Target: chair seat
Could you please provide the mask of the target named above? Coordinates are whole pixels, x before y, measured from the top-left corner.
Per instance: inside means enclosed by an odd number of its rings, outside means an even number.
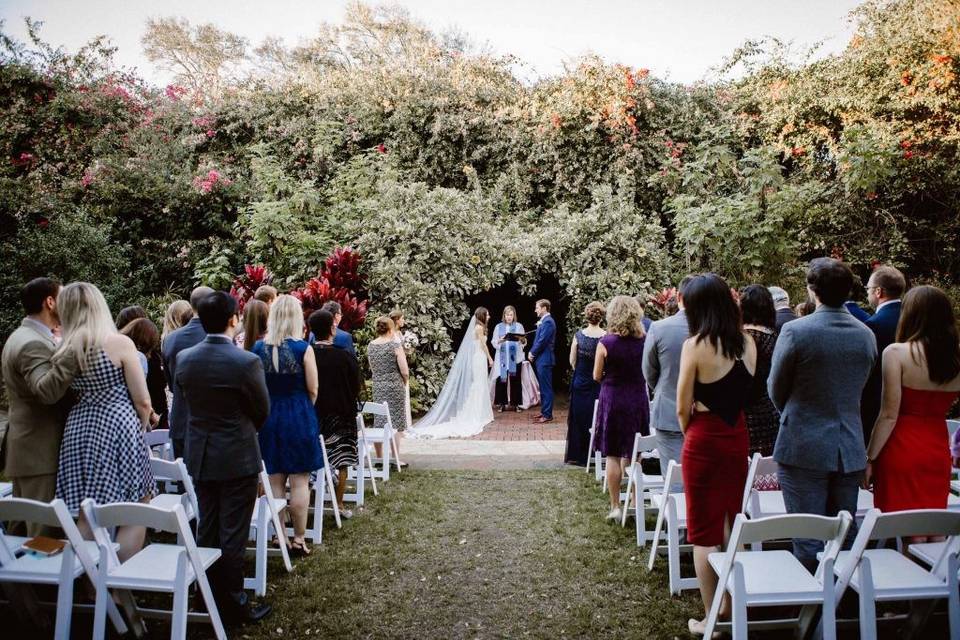
[[[56,584],[58,581],[64,555],[62,552],[52,556],[43,556],[31,553],[26,553],[0,568],[0,581],[17,582],[25,581]],[[83,541],[83,548],[90,557],[99,558],[99,550],[95,541]],[[74,568],[73,574],[76,578],[83,570],[80,560],[74,555]],[[8,542],[13,536],[6,536]],[[23,543],[30,538],[22,538]],[[114,547],[118,549],[118,545],[114,543]]]
[[[941,557],[946,547],[946,541],[939,542],[919,543],[909,545],[908,551],[911,555],[927,565],[932,567],[937,560]]]
[[[737,553],[736,560],[743,566],[747,601],[747,605],[789,605],[821,602],[823,597],[823,586],[796,558],[791,552],[784,550],[772,551],[742,551]],[[726,554],[718,552],[709,554],[708,561],[718,574],[722,571]],[[733,591],[733,574],[726,588]]]
[[[196,516],[193,512],[192,502],[183,495],[165,493],[161,493],[150,500],[150,505],[171,511],[177,505],[182,505],[186,516],[188,520],[192,520]]]
[[[175,582],[179,555],[186,549],[181,545],[150,544],[109,574],[107,580],[108,587],[154,590],[168,590]],[[206,571],[222,554],[219,549],[200,547],[198,551],[202,566]],[[187,583],[192,583],[195,577],[192,565],[187,562]]]
[[[30,539],[29,537],[8,535],[4,534],[3,538],[10,552],[15,555],[21,550],[22,545]]]
[[[674,498],[676,506],[678,528],[686,528],[686,501],[684,493],[671,493],[670,495]],[[651,505],[659,510],[663,502],[663,494],[654,494],[650,495]]]
[[[287,507],[287,503],[286,499],[280,498],[273,498],[273,503],[275,511],[278,513]],[[258,499],[255,504],[251,520],[252,524],[256,526],[262,501]]]
[[[387,441],[386,430],[383,428],[365,428],[364,432],[368,441],[383,442]]]
[[[0,498],[5,498],[3,497],[11,496],[13,492],[13,486],[11,482],[0,482]]]
[[[864,552],[864,557],[869,559],[872,572],[876,600],[894,600],[928,594],[931,598],[946,592],[946,584],[938,579],[923,568],[899,552],[893,549],[871,549]],[[851,555],[848,551],[840,551],[835,567],[835,572],[839,575]],[[861,591],[861,572],[855,569],[849,583],[859,594]]]

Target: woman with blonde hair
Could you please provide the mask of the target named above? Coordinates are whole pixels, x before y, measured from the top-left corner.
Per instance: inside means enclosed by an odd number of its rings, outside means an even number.
[[[304,320],[300,301],[289,295],[280,295],[270,308],[265,337],[254,344],[252,352],[260,358],[263,365],[270,398],[270,415],[258,435],[262,456],[274,495],[285,496],[288,479],[290,487],[289,509],[293,517],[294,534],[291,549],[296,555],[309,555],[310,551],[304,539],[310,490],[309,485],[310,473],[323,467],[323,459],[319,441],[319,427],[313,406],[318,394],[318,377],[314,352],[304,339]]]
[[[91,498],[98,504],[125,502],[148,502],[156,490],[143,433],[153,413],[146,382],[135,345],[131,339],[117,332],[109,309],[101,292],[92,284],[77,281],[66,286],[58,294],[57,307],[61,322],[63,339],[54,357],[55,361],[63,359],[78,367],[79,371],[71,386],[79,398],[67,417],[60,453],[56,497],[64,500],[71,512],[78,512],[83,499]],[[120,527],[117,532],[121,561],[130,557],[143,547],[145,532],[144,527]],[[85,536],[92,540],[91,529],[81,515],[79,525]]]
[[[187,300],[174,300],[168,307],[164,315],[163,324],[160,341],[162,345],[167,336],[177,329],[187,324],[194,314],[192,308]]]
[[[490,341],[495,351],[493,372],[496,377],[494,403],[500,413],[507,409],[519,412],[523,403],[521,382],[522,364],[525,360],[524,353],[525,338],[518,339],[510,337],[525,334],[524,326],[518,322],[516,308],[509,305],[504,308],[501,322],[497,324],[492,333]]]
[[[607,519],[620,521],[619,488],[623,475],[632,453],[636,433],[649,434],[649,404],[644,376],[641,368],[645,334],[642,324],[643,312],[638,302],[631,296],[618,295],[611,300],[606,309],[608,333],[600,339],[596,351],[593,374],[594,379],[601,384],[594,439],[597,449],[606,459],[606,469],[611,507]]]
[[[571,345],[569,360],[574,371],[570,389],[567,442],[564,462],[585,467],[589,445],[589,433],[593,416],[594,404],[599,397],[600,385],[593,376],[596,354],[601,339],[607,334],[600,326],[605,317],[605,308],[600,302],[591,302],[585,307],[584,316],[587,326],[577,331]]]

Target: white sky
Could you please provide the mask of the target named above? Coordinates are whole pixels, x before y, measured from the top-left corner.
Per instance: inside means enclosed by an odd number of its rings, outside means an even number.
[[[516,55],[531,68],[519,73],[529,79],[562,71],[563,63],[585,53],[597,53],[608,61],[649,68],[654,75],[682,82],[695,82],[748,38],[777,37],[802,48],[824,40],[823,54],[844,49],[852,29],[846,14],[860,2],[853,0],[566,0],[400,0],[416,18],[441,31],[454,27],[466,32],[475,42],[488,44],[495,53]],[[140,43],[146,18],[153,16],[181,16],[194,23],[209,22],[248,38],[255,45],[268,35],[281,36],[289,45],[312,34],[321,21],[340,22],[347,0],[0,0],[0,15],[6,32],[23,40],[23,15],[44,21],[42,36],[49,42],[74,50],[95,35],[107,35],[119,49],[115,60],[123,66],[136,67],[145,78],[163,84],[170,79],[143,58]]]

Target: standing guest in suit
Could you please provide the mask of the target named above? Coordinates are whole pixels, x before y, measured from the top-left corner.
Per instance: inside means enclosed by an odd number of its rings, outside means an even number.
[[[749,402],[744,411],[750,442],[749,450],[750,454],[758,452],[765,457],[772,456],[780,421],[780,415],[770,399],[767,390],[767,381],[777,338],[776,323],[776,314],[772,295],[766,287],[757,284],[745,287],[740,291],[739,298],[744,331],[753,338],[757,352],[757,358],[754,390]]]
[[[227,622],[258,621],[270,612],[270,605],[253,606],[243,588],[244,553],[257,493],[261,459],[257,433],[270,414],[270,402],[261,360],[256,355],[236,348],[231,340],[239,323],[236,301],[224,291],[202,295],[196,302],[198,315],[206,336],[199,344],[178,353],[175,383],[189,427],[186,431],[186,465],[196,487],[200,511],[198,541],[200,546],[220,549],[222,556],[208,571],[219,611]]]
[[[944,446],[945,416],[960,393],[960,337],[949,298],[939,288],[920,285],[910,290],[905,296],[896,342],[888,346],[882,354],[883,384],[882,407],[867,450],[868,463],[865,480],[867,488],[873,480],[876,507],[884,512],[914,509],[945,509],[950,491],[951,463],[949,447]]]
[[[649,403],[642,367],[645,334],[641,322],[643,312],[633,297],[616,295],[607,306],[607,321],[608,333],[599,340],[594,363],[593,379],[601,384],[597,414],[595,437],[596,448],[606,459],[606,472],[611,508],[607,519],[619,522],[621,518],[619,487],[633,451],[635,436],[639,434],[649,435]]]
[[[568,417],[568,428],[566,450],[564,459],[565,463],[581,466],[586,466],[594,408],[600,393],[600,385],[594,378],[594,365],[599,342],[607,333],[600,326],[605,317],[605,308],[600,302],[591,302],[585,307],[584,316],[588,327],[577,331],[571,344],[570,363],[574,372],[571,383]]]
[[[63,361],[54,366],[52,359],[58,343],[52,332],[61,325],[56,305],[61,284],[51,278],[35,278],[22,287],[20,297],[26,316],[19,327],[8,337],[2,352],[2,373],[9,406],[9,422],[5,440],[5,477],[13,482],[13,496],[47,502],[54,500],[59,453],[69,403],[64,398],[78,369],[74,361]],[[43,534],[43,527],[31,523],[26,534],[33,536]]]
[[[689,337],[689,326],[684,308],[683,291],[693,276],[684,276],[677,289],[677,313],[653,323],[645,341],[642,362],[643,374],[649,389],[653,392],[651,412],[651,426],[655,429],[661,472],[665,474],[670,460],[680,463],[683,439],[676,411],[676,394],[681,352],[684,341]]]
[[[360,391],[362,384],[358,361],[343,350],[333,347],[334,321],[333,315],[323,309],[312,313],[308,320],[310,328],[317,340],[312,346],[315,355],[319,385],[323,388],[324,392],[318,396],[314,406],[322,435],[328,451],[328,458],[331,469],[337,471],[336,497],[342,517],[353,517],[353,511],[347,508],[343,499],[346,487],[348,467],[359,465],[358,452],[358,433],[356,419]]]
[[[194,315],[185,325],[171,333],[163,343],[162,348],[163,365],[167,381],[172,393],[172,400],[169,412],[170,436],[175,457],[185,457],[184,445],[189,417],[189,406],[184,403],[179,389],[175,383],[178,356],[180,352],[202,342],[206,334],[198,314],[198,303],[215,291],[203,285],[193,290],[190,297],[190,305]]]
[[[253,299],[264,303],[269,307],[271,307],[278,297],[278,290],[274,287],[270,285],[261,285],[254,293]]]
[[[340,304],[334,301],[328,301],[323,305],[322,309],[327,311],[333,315],[336,328],[336,334],[333,341],[333,346],[347,351],[356,358],[357,355],[354,343],[350,333],[338,327],[342,319],[342,309]]]
[[[134,343],[145,369],[146,380],[152,408],[150,419],[151,428],[166,428],[164,418],[167,411],[166,382],[162,368],[162,359],[160,355],[159,332],[155,324],[149,319],[145,317],[135,319],[124,326],[120,333],[129,337]]]
[[[784,324],[797,318],[798,317],[791,307],[788,293],[780,287],[776,286],[772,286],[767,289],[772,297],[775,309],[775,324],[774,328],[778,333]]]
[[[188,301],[184,300],[174,300],[168,307],[164,315],[163,322],[163,326],[160,339],[162,346],[168,336],[173,332],[188,323],[190,319],[194,316],[194,312]]]
[[[781,414],[780,430],[774,450],[774,458],[779,466],[778,476],[788,512],[835,516],[841,509],[856,514],[858,493],[866,463],[866,455],[860,411],[860,397],[877,357],[874,335],[843,307],[853,285],[853,274],[846,264],[831,258],[818,258],[811,262],[806,276],[807,287],[817,306],[815,313],[785,324],[777,340],[768,382],[769,395]],[[823,543],[805,539],[794,541],[794,553],[800,561],[814,567]],[[853,526],[848,541],[856,534]]]
[[[694,277],[684,289],[685,312],[689,325],[690,337],[683,342],[676,400],[678,422],[685,435],[682,456],[682,471],[687,510],[687,539],[694,547],[694,564],[705,609],[710,609],[719,579],[708,562],[708,555],[718,551],[726,542],[736,514],[740,512],[742,491],[747,477],[747,460],[749,441],[744,412],[753,393],[757,356],[756,347],[750,334],[743,330],[740,311],[727,283],[717,275],[708,273]],[[705,620],[690,619],[687,624],[693,635],[704,635]],[[730,610],[727,602],[723,609]]]
[[[556,323],[550,314],[551,304],[549,300],[541,299],[536,302],[535,311],[539,319],[534,341],[529,354],[529,361],[533,363],[540,387],[541,397],[541,413],[533,421],[537,423],[548,423],[553,421],[553,369],[555,365],[555,357],[554,353],[556,333]]]
[[[254,345],[252,352],[261,359],[270,396],[270,415],[258,435],[259,444],[274,495],[285,496],[288,479],[290,484],[290,500],[288,508],[292,516],[294,533],[291,550],[297,555],[304,556],[311,554],[305,538],[310,490],[309,483],[310,473],[323,468],[323,458],[319,440],[320,434],[313,405],[317,397],[318,387],[316,363],[313,351],[304,338],[303,314],[300,301],[289,295],[281,295],[271,307],[266,337]]]
[[[875,336],[878,354],[882,354],[887,346],[895,342],[901,310],[901,299],[906,289],[906,279],[902,272],[891,266],[878,266],[872,273],[865,288],[869,305],[875,310],[874,315],[868,315],[853,302],[845,304],[851,313],[863,321]],[[881,364],[878,360],[865,386],[861,400],[861,417],[863,425],[865,442],[869,442],[873,428],[880,411],[882,391],[882,379]]]

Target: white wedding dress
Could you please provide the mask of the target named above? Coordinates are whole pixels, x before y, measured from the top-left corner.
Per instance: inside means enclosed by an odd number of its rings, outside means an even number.
[[[422,438],[464,438],[479,434],[494,418],[488,383],[488,356],[486,352],[485,339],[477,339],[476,321],[473,317],[459,348],[444,386],[431,410],[405,433],[407,437]]]

